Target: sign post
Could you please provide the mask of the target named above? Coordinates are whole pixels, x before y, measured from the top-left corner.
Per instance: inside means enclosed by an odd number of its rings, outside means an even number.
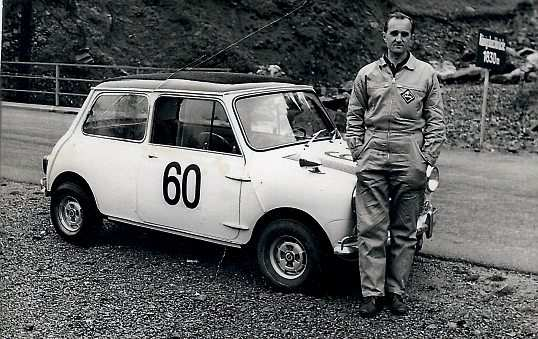
[[[2,159],[1,144],[3,143],[1,142],[2,136],[1,132],[2,124],[2,104],[3,106],[2,97],[2,78],[0,74],[0,178],[2,177],[1,167]],[[3,0],[0,0],[0,72],[1,74],[1,62],[2,46],[3,24]]]
[[[487,98],[489,82],[489,69],[486,68],[485,72],[484,85],[482,102],[481,109],[480,131],[480,137],[479,146],[480,150],[482,149],[483,141],[484,141],[485,127],[485,120],[487,104]]]
[[[490,69],[497,69],[504,65],[506,61],[506,37],[502,34],[480,29],[479,32],[476,62],[478,66],[486,69],[485,73],[483,97],[481,111],[480,136],[480,141],[479,148],[482,149],[485,131],[485,122],[487,103],[487,97],[489,82],[489,75]]]

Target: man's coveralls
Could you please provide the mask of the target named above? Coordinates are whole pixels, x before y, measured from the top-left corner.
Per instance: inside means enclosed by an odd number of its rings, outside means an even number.
[[[382,58],[362,68],[355,79],[347,114],[346,138],[353,157],[357,164],[357,190],[356,195],[357,227],[359,242],[359,264],[363,296],[381,296],[388,292],[403,295],[412,266],[416,241],[416,225],[424,194],[427,164],[434,165],[440,152],[440,147],[445,139],[445,126],[442,99],[436,74],[431,66],[410,55],[405,65],[393,75],[390,65]],[[387,230],[391,231],[391,245],[386,251]]]

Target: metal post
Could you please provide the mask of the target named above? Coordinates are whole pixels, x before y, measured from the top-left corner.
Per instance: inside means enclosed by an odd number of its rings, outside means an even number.
[[[59,95],[60,89],[59,83],[60,71],[60,67],[57,63],[55,66],[55,106],[59,106]]]
[[[486,69],[485,74],[484,87],[482,104],[481,111],[480,135],[480,139],[479,148],[481,150],[483,146],[484,137],[485,131],[485,120],[487,104],[487,97],[489,81],[489,69]]]
[[[2,78],[0,74],[0,178],[2,177],[1,167],[2,159],[1,144],[2,136],[1,132],[2,126],[2,104],[3,106],[2,97]],[[0,0],[0,72],[1,74],[1,52],[3,29],[3,0]]]

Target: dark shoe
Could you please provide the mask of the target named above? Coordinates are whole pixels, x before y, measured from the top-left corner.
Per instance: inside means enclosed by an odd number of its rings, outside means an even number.
[[[375,315],[381,311],[383,306],[382,305],[381,299],[378,297],[365,297],[360,307],[359,308],[359,313],[361,317],[367,318],[375,316]]]
[[[389,307],[392,314],[397,315],[405,315],[408,313],[408,309],[403,300],[402,296],[394,293],[390,293],[388,296]]]

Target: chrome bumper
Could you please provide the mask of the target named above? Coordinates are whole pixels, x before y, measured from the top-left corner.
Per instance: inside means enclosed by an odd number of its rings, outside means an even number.
[[[437,216],[439,209],[434,207],[430,208],[424,213],[420,215],[417,221],[417,235],[425,234],[428,239],[432,237],[433,229],[436,222]],[[347,257],[356,255],[358,252],[358,240],[356,236],[347,236],[338,241],[338,245],[333,248],[334,254],[338,256]],[[390,231],[387,240],[387,245],[389,245],[391,240],[390,237]]]
[[[334,254],[338,256],[345,257],[353,256],[357,254],[358,252],[358,240],[356,236],[347,236],[339,241],[338,240],[338,245],[334,247]]]
[[[436,224],[437,215],[440,209],[437,208],[432,207],[421,215],[417,221],[417,234],[425,234],[428,239],[432,237],[434,225]]]
[[[47,198],[50,194],[50,193],[47,189],[47,179],[46,177],[42,177],[40,181],[40,189],[42,193],[44,193]]]

